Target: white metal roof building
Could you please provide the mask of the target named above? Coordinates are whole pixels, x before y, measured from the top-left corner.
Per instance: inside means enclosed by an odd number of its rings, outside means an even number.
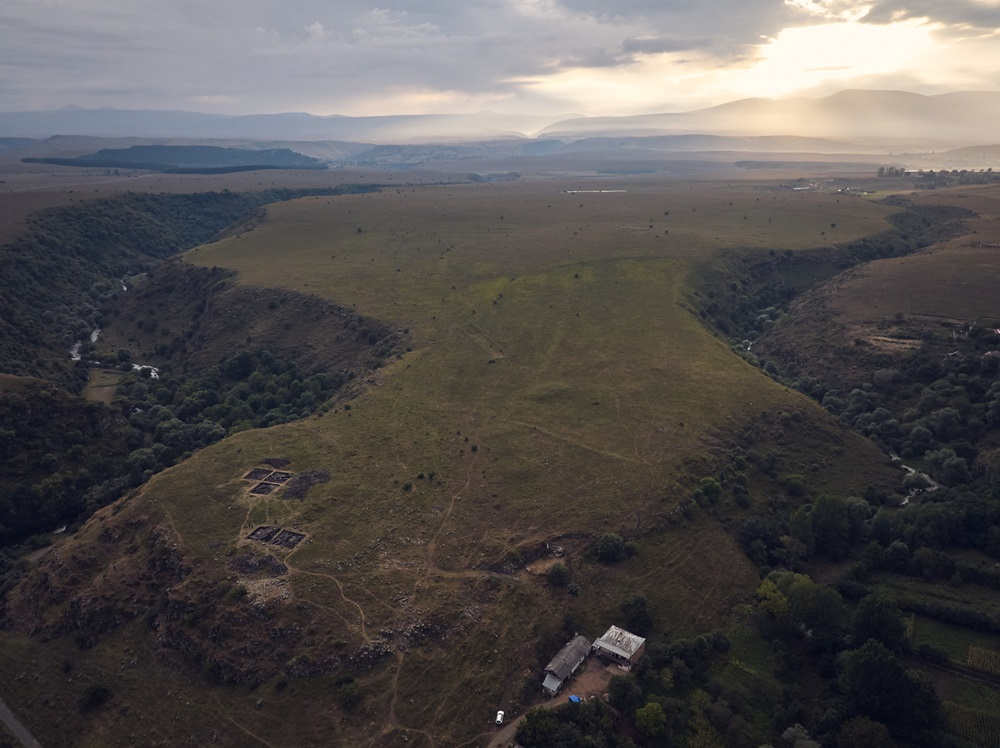
[[[601,637],[594,642],[593,647],[594,652],[598,655],[626,665],[633,665],[644,653],[645,638],[638,636],[616,626],[612,625]]]

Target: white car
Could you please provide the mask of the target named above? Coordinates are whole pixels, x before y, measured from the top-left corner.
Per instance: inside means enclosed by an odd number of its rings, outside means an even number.
[[[504,723],[505,712],[503,710],[499,710],[496,715],[495,722],[498,726]]]

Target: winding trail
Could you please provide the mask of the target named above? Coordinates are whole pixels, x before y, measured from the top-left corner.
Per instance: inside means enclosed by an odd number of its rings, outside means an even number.
[[[415,598],[419,586],[431,576],[442,576],[452,578],[477,578],[495,573],[472,570],[451,572],[439,569],[434,560],[438,539],[449,521],[458,500],[471,484],[475,459],[468,465],[465,483],[452,494],[449,505],[432,537],[427,544],[423,573],[414,582],[411,598]],[[405,654],[398,650],[395,655],[396,667],[392,681],[390,702],[386,722],[378,737],[384,736],[396,730],[415,733],[423,736],[429,741],[431,748],[436,748],[436,737],[429,731],[404,726],[399,723],[396,713],[396,705],[399,695],[399,679],[405,660]]]
[[[257,742],[269,748],[275,748],[271,743],[253,732],[236,720],[230,717],[226,712],[218,698],[214,696],[214,700],[219,711],[219,715],[222,719],[231,724],[243,733]]]
[[[374,640],[369,636],[367,629],[367,621],[364,609],[358,602],[346,595],[343,585],[338,578],[330,574],[319,572],[307,571],[294,566],[291,562],[291,554],[286,558],[284,562],[291,574],[299,574],[327,579],[331,581],[336,585],[341,596],[344,601],[354,606],[358,610],[360,621],[360,629],[362,636],[366,643],[370,643]]]
[[[0,719],[13,736],[26,748],[41,748],[41,745],[24,724],[19,720],[2,699],[0,699]]]

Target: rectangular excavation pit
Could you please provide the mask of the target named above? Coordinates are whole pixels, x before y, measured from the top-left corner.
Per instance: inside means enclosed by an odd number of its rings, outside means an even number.
[[[260,479],[272,483],[278,483],[282,484],[289,480],[293,475],[293,473],[282,471],[275,471],[270,473],[267,477]]]
[[[250,489],[250,494],[265,495],[272,493],[278,486],[274,484],[261,482]]]
[[[299,544],[304,538],[305,534],[285,529],[279,532],[274,538],[269,541],[272,544],[281,546],[287,548],[293,548]]]
[[[259,526],[246,537],[261,542],[270,542],[280,531],[280,527],[270,526]]]
[[[266,468],[254,468],[243,476],[243,480],[254,481],[260,481],[265,479],[273,470]]]

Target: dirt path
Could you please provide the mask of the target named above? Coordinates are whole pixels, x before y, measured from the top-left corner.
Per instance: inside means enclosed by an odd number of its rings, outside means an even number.
[[[1,699],[0,701],[0,719],[12,735],[26,748],[41,748],[41,744],[38,741]]]
[[[611,678],[619,672],[617,668],[603,663],[595,657],[589,657],[584,669],[565,685],[559,695],[533,708],[553,709],[567,702],[569,695],[577,695],[584,699],[592,696],[599,698],[606,692]],[[488,744],[488,748],[505,748],[514,744],[516,731],[527,715],[522,715],[496,732]]]
[[[509,418],[507,422],[532,429],[551,438],[581,449],[613,459],[635,464],[649,464],[645,459],[624,455],[587,444],[571,436],[552,431],[536,424]]]
[[[337,587],[342,599],[356,608],[359,614],[360,624],[360,631],[366,643],[370,643],[372,640],[367,631],[367,621],[364,609],[358,602],[346,595],[343,585],[337,577],[326,573],[309,571],[301,569],[292,565],[290,558],[291,554],[285,559],[285,564],[288,569],[290,574],[297,574],[322,578],[332,581]]]

